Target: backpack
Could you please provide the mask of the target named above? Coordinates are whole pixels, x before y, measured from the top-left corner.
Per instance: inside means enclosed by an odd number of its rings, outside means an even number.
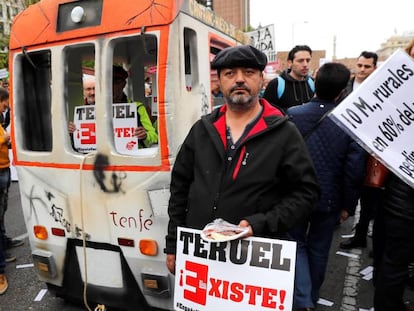
[[[285,88],[285,79],[280,76],[278,76],[277,79],[278,79],[277,94],[277,98],[281,98],[284,92]],[[309,78],[307,80],[309,86],[313,93],[314,91],[315,93],[315,85],[313,79]]]

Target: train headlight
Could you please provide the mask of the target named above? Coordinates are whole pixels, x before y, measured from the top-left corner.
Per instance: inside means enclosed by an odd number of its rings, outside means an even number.
[[[85,11],[81,6],[77,6],[73,8],[71,12],[71,18],[72,22],[76,24],[82,22],[85,18]]]

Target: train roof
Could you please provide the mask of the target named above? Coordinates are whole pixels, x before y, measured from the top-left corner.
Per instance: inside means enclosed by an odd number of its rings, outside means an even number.
[[[181,11],[226,34],[240,42],[248,43],[248,37],[242,32],[209,9],[199,4],[194,0],[86,0],[78,1],[68,0],[64,1],[48,0],[44,0],[32,5],[15,17],[12,26],[9,45],[10,50],[19,49],[25,47],[54,42],[68,40],[120,31],[124,31],[171,24]]]

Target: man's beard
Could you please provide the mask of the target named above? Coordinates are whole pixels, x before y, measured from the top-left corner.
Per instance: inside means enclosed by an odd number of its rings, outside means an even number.
[[[252,95],[250,90],[246,86],[245,90],[249,92],[249,95],[239,94],[225,96],[227,103],[228,104],[230,109],[234,111],[246,111],[253,107],[258,97],[258,94],[254,95]],[[230,94],[232,94],[235,88],[230,89]]]

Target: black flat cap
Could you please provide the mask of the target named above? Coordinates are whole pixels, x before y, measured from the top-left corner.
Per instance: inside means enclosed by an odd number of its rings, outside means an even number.
[[[128,77],[128,73],[122,67],[117,65],[113,65],[113,80],[120,79],[126,80]]]
[[[229,47],[222,50],[217,54],[211,63],[211,68],[219,70],[223,68],[230,68],[239,67],[254,68],[263,71],[267,63],[267,56],[262,52],[252,46],[248,45],[240,45],[242,46]]]

